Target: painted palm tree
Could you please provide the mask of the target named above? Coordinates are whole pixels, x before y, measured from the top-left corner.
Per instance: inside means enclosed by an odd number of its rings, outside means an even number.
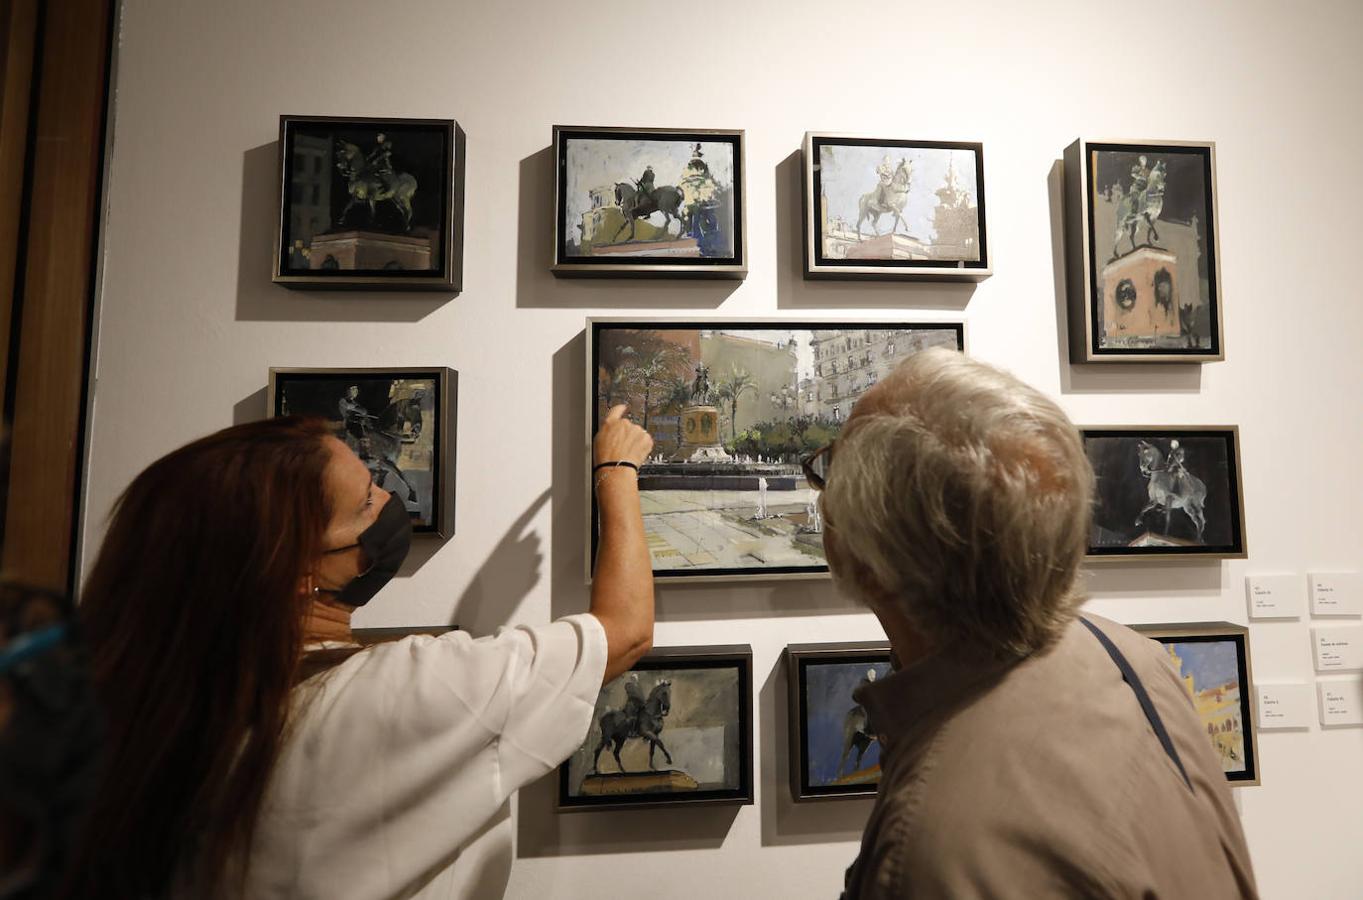
[[[677,413],[677,431],[676,440],[679,449],[684,441],[682,412],[691,403],[692,389],[692,383],[685,377],[675,377],[664,385],[659,404],[659,411],[668,414]]]
[[[731,440],[736,439],[737,406],[739,401],[746,392],[756,394],[758,386],[754,377],[748,372],[735,366],[731,370],[728,376],[720,379],[716,384],[715,395],[722,403],[726,403],[728,407],[731,430]]]
[[[647,431],[650,411],[666,405],[666,399],[675,381],[691,367],[690,355],[684,347],[668,342],[659,342],[638,352],[636,357],[638,389],[642,392],[642,427]]]

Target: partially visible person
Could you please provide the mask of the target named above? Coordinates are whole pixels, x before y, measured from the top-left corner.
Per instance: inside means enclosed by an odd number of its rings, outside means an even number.
[[[96,685],[108,719],[108,764],[65,891],[67,897],[134,898],[190,897],[306,898],[489,897],[505,886],[510,795],[564,761],[583,742],[600,686],[629,669],[652,644],[654,593],[635,477],[653,442],[619,407],[612,409],[593,443],[601,534],[589,612],[537,627],[508,628],[480,640],[460,631],[361,648],[350,634],[350,616],[396,574],[408,551],[412,527],[402,501],[376,486],[364,464],[318,420],[287,418],[236,426],[198,440],[157,461],[135,479],[119,501],[80,606]]]
[[[882,741],[882,778],[858,857],[846,876],[846,899],[1076,897],[1221,898],[1257,895],[1249,855],[1224,774],[1198,716],[1161,646],[1116,623],[1079,613],[1077,574],[1090,526],[1093,477],[1078,432],[1057,405],[1010,374],[940,348],[916,355],[860,398],[836,442],[806,464],[811,483],[820,486],[825,545],[835,581],[874,611],[890,639],[898,671],[856,691]]]

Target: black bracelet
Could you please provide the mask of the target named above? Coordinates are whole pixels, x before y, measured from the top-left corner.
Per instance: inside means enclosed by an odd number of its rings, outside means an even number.
[[[592,472],[594,473],[603,468],[614,467],[627,467],[634,470],[636,473],[640,470],[638,464],[623,460],[618,461],[605,462],[594,465]]]

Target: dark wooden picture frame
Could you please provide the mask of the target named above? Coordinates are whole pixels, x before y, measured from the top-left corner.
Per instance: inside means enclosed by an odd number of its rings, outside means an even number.
[[[282,115],[280,119],[278,213],[271,280],[287,288],[319,290],[422,291],[460,292],[462,283],[465,134],[455,120]]]
[[[879,781],[879,741],[863,707],[854,701],[849,688],[844,699],[840,690],[828,697],[831,688],[849,683],[849,675],[868,680],[871,672],[882,678],[891,671],[891,649],[888,641],[792,644],[784,652],[789,691],[789,744],[788,757],[792,798],[799,802],[875,796]],[[814,760],[818,750],[828,751],[834,738],[838,740],[838,764],[833,778],[815,778],[814,768],[824,769],[824,759]],[[829,708],[816,710],[811,708],[811,693],[818,693]],[[840,774],[854,751],[857,755],[852,764],[857,767],[847,775]],[[817,672],[824,667],[850,671]],[[873,762],[863,766],[866,754],[873,755]],[[841,723],[829,721],[841,717]]]
[[[436,419],[431,433],[430,514],[425,518],[414,516],[413,532],[447,538],[455,533],[455,517],[458,372],[446,367],[288,368],[270,368],[267,392],[267,416],[297,413],[321,416],[331,422],[338,437],[352,446],[371,469],[379,486],[402,496],[404,491],[418,496],[425,486],[409,484],[395,461],[405,443],[413,443],[410,427],[403,433],[402,413],[391,404],[376,415],[364,409],[367,419],[359,426],[343,417],[338,405],[345,388],[336,396],[337,404],[299,409],[286,408],[285,389],[291,384],[306,382],[335,384],[429,379],[434,385],[437,395],[429,402]],[[421,405],[425,397],[408,399]]]
[[[674,679],[679,672],[733,672],[732,698],[733,710],[732,735],[734,758],[722,764],[727,778],[729,765],[733,765],[733,787],[702,789],[686,771],[687,763],[674,756],[669,770],[617,771],[602,772],[598,765],[586,772],[587,757],[594,754],[609,770],[615,766],[612,752],[617,745],[602,738],[603,726],[623,737],[623,745],[647,746],[649,740],[638,737],[636,728],[616,727],[627,714],[623,708],[602,709],[600,698],[585,743],[559,767],[558,811],[562,812],[720,804],[751,805],[754,799],[753,744],[754,722],[752,652],[750,645],[660,647],[647,654],[631,671],[602,688],[600,697],[621,692],[614,689],[638,673],[671,672]],[[668,736],[668,717],[695,711],[678,709],[686,700],[671,700],[674,688],[669,680],[665,692],[661,690],[665,679],[658,678],[647,690],[640,685],[641,696],[637,716],[646,718],[658,711],[656,735],[664,743]],[[715,706],[729,701],[711,696],[706,709],[713,714]],[[593,797],[583,786],[591,780],[598,791]],[[723,738],[727,755],[731,737],[726,730]],[[574,786],[574,766],[584,768]]]

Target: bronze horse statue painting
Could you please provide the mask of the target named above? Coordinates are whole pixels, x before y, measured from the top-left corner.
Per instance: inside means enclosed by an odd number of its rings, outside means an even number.
[[[877,223],[884,214],[892,214],[894,218],[892,224],[891,233],[895,232],[902,225],[906,234],[909,226],[904,222],[902,215],[910,189],[910,168],[906,160],[901,158],[888,184],[883,186],[879,185],[871,191],[861,196],[859,200],[859,211],[856,229],[857,237],[861,239],[861,227],[863,222],[869,219],[876,236],[880,235]]]
[[[410,230],[413,214],[412,199],[418,187],[416,178],[409,173],[393,171],[391,164],[384,166],[375,164],[379,157],[367,158],[357,145],[338,139],[336,168],[346,180],[350,199],[337,221],[338,225],[343,224],[354,207],[362,204],[367,205],[372,223],[376,213],[376,203],[390,201],[401,214],[404,232]]]
[[[1170,455],[1167,462],[1159,449],[1149,442],[1142,440],[1137,443],[1138,460],[1141,473],[1148,478],[1148,502],[1136,517],[1135,524],[1139,526],[1148,512],[1162,509],[1165,515],[1164,533],[1168,534],[1174,510],[1182,510],[1190,519],[1195,529],[1198,543],[1202,543],[1205,526],[1204,504],[1207,492],[1204,482],[1189,472],[1183,465],[1183,451],[1174,440],[1171,444]]]
[[[665,218],[662,230],[666,233],[674,218],[678,221],[678,238],[684,231],[684,217],[680,210],[683,197],[681,190],[671,185],[664,185],[648,191],[627,182],[618,182],[615,189],[615,198],[625,220],[610,239],[613,244],[626,227],[630,228],[626,241],[635,239],[635,220],[646,219],[655,212],[662,212]]]
[[[1151,169],[1143,187],[1137,182],[1132,184],[1132,189],[1120,201],[1116,215],[1117,224],[1112,254],[1115,260],[1119,255],[1118,249],[1124,237],[1131,242],[1131,253],[1137,249],[1136,231],[1142,220],[1146,227],[1145,246],[1154,246],[1153,242],[1160,239],[1155,223],[1162,211],[1166,185],[1166,163],[1159,159]]]
[[[601,740],[595,751],[593,763],[593,772],[599,772],[599,758],[602,751],[609,745],[620,772],[626,772],[620,757],[622,746],[628,739],[639,739],[649,742],[648,764],[650,771],[654,769],[654,750],[661,750],[668,764],[672,765],[672,757],[660,738],[665,718],[670,712],[670,680],[661,680],[653,687],[646,700],[640,701],[632,698],[626,702],[625,710],[609,710],[600,717]]]

